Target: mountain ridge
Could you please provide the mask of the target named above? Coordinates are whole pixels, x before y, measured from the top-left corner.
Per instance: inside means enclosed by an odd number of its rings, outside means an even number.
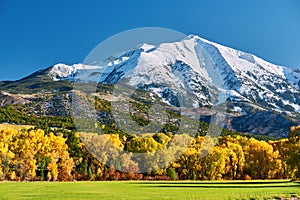
[[[71,91],[75,82],[98,82],[102,84],[115,84],[122,80],[126,80],[126,83],[139,89],[146,90],[152,98],[161,98],[164,103],[175,106],[182,106],[187,102],[189,107],[213,107],[217,105],[223,105],[229,113],[235,113],[240,117],[232,118],[226,126],[233,129],[258,134],[258,129],[245,121],[255,121],[255,119],[268,119],[273,120],[280,119],[284,128],[280,130],[280,122],[277,131],[267,126],[260,134],[277,134],[281,137],[286,136],[289,126],[298,123],[300,118],[300,70],[283,66],[275,65],[262,59],[255,55],[230,48],[207,40],[195,35],[191,35],[180,41],[171,43],[163,43],[158,45],[144,44],[139,45],[135,48],[116,56],[105,59],[103,67],[91,64],[80,64],[68,65],[61,63],[55,65],[14,82],[0,83],[0,89],[14,93],[14,87],[22,87],[25,92],[47,90],[45,86],[52,91]],[[263,120],[256,125],[261,128],[267,120]],[[282,118],[273,112],[286,116]],[[179,101],[185,98],[189,101]],[[254,120],[249,120],[251,116]]]
[[[204,100],[207,94],[204,94],[202,89],[199,90],[199,84],[202,88],[211,89],[216,87],[220,90],[226,90],[227,98],[231,97],[234,92],[236,98],[243,98],[261,106],[273,109],[279,112],[290,112],[299,113],[300,109],[299,103],[300,99],[299,87],[300,83],[300,70],[290,68],[272,64],[263,60],[257,56],[230,48],[208,41],[197,36],[192,35],[181,41],[173,43],[163,43],[155,47],[145,50],[138,47],[134,52],[130,51],[131,56],[125,53],[114,60],[114,64],[108,66],[99,79],[99,83],[117,83],[119,79],[124,78],[129,79],[129,84],[134,85],[148,85],[154,82],[158,85],[162,83],[173,84],[183,88],[184,82],[189,82],[187,88],[195,91],[195,95],[198,96],[198,101]],[[206,101],[206,105],[213,104],[213,99]],[[283,103],[288,107],[284,108]],[[173,74],[178,72],[178,75]]]

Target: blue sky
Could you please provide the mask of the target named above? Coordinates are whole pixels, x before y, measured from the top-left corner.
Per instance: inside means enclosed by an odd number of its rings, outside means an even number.
[[[21,78],[39,69],[45,68],[59,62],[70,64],[82,62],[89,52],[102,41],[113,35],[126,30],[141,27],[160,27],[169,28],[187,34],[195,34],[215,42],[241,50],[255,54],[272,63],[289,66],[300,67],[300,1],[294,0],[253,0],[249,1],[231,0],[218,1],[214,0],[203,1],[199,0],[186,0],[182,1],[172,0],[116,0],[98,1],[88,0],[84,1],[74,0],[35,0],[20,1],[10,0],[0,0],[0,53],[1,67],[0,80],[13,80]]]

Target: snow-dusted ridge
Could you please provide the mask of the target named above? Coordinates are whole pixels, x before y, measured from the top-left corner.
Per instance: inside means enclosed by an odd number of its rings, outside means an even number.
[[[273,64],[266,61],[252,54],[233,49],[207,40],[195,35],[190,35],[181,41],[170,43],[163,43],[159,45],[142,44],[118,57],[108,61],[106,66],[102,67],[98,66],[78,64],[72,65],[59,64],[55,65],[49,73],[53,80],[69,80],[98,81],[104,83],[116,83],[122,78],[126,77],[131,85],[144,88],[160,96],[170,103],[169,99],[172,99],[172,95],[169,91],[176,91],[178,93],[185,94],[187,90],[192,92],[194,96],[193,105],[198,106],[212,105],[223,102],[227,100],[234,104],[233,111],[240,112],[246,112],[241,103],[247,102],[262,108],[275,110],[281,112],[295,113],[300,112],[300,70]]]
[[[93,73],[101,71],[102,67],[100,66],[79,64],[68,65],[61,63],[54,65],[48,74],[54,81],[65,80],[73,81],[77,79],[79,77],[84,78],[82,79],[87,78]]]

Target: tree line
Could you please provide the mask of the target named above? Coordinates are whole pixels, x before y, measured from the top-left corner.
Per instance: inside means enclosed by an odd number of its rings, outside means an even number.
[[[0,132],[0,180],[36,180],[60,181],[83,180],[153,180],[221,180],[264,179],[283,179],[300,177],[300,126],[290,128],[289,138],[266,141],[240,135],[223,135],[216,138],[211,138],[200,134],[194,137],[184,134],[160,133],[128,136],[116,134],[79,133],[72,130],[61,129],[43,130],[38,128],[25,130],[20,130],[9,128],[3,128]],[[189,145],[183,148],[185,141],[189,141]]]

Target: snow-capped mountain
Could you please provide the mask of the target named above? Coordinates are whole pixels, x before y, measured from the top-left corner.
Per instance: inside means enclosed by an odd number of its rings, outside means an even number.
[[[29,103],[31,105],[41,104],[44,109],[44,113],[57,116],[70,114],[70,104],[73,92],[83,89],[87,86],[87,90],[107,101],[114,101],[118,99],[113,96],[119,92],[111,94],[112,90],[111,84],[115,84],[113,90],[123,89],[119,84],[126,84],[146,91],[145,96],[153,102],[163,102],[169,110],[171,105],[187,108],[181,113],[188,115],[195,113],[200,113],[200,120],[209,122],[216,110],[226,113],[225,128],[241,132],[257,134],[280,138],[286,137],[290,127],[300,123],[300,70],[270,63],[254,55],[240,51],[206,40],[194,35],[190,35],[181,41],[156,45],[148,44],[142,44],[117,56],[111,56],[104,60],[96,60],[90,64],[79,64],[67,65],[61,63],[36,72],[17,81],[6,81],[0,82],[0,89],[2,94],[1,105]],[[97,94],[93,93],[93,88],[97,86],[95,82],[109,85],[98,85],[98,89],[105,90]],[[52,100],[43,97],[48,95],[58,96]],[[139,95],[141,90],[137,90],[134,98]],[[108,117],[108,113],[100,112],[104,115]],[[145,102],[144,96],[141,101]],[[175,111],[179,109],[172,107]]]
[[[107,60],[105,66],[91,66],[79,64],[70,66],[62,64],[55,65],[49,73],[53,80],[71,80],[98,81],[101,83],[117,83],[122,79],[127,81],[129,85],[145,89],[163,98],[166,103],[175,105],[179,103],[173,100],[180,95],[189,95],[191,103],[194,107],[209,106],[229,102],[231,111],[243,113],[248,113],[254,110],[272,110],[280,112],[285,112],[291,115],[296,114],[300,112],[300,70],[273,64],[266,61],[254,55],[237,50],[206,40],[194,35],[191,35],[181,41],[170,43],[163,43],[159,45],[143,44],[115,58]]]

